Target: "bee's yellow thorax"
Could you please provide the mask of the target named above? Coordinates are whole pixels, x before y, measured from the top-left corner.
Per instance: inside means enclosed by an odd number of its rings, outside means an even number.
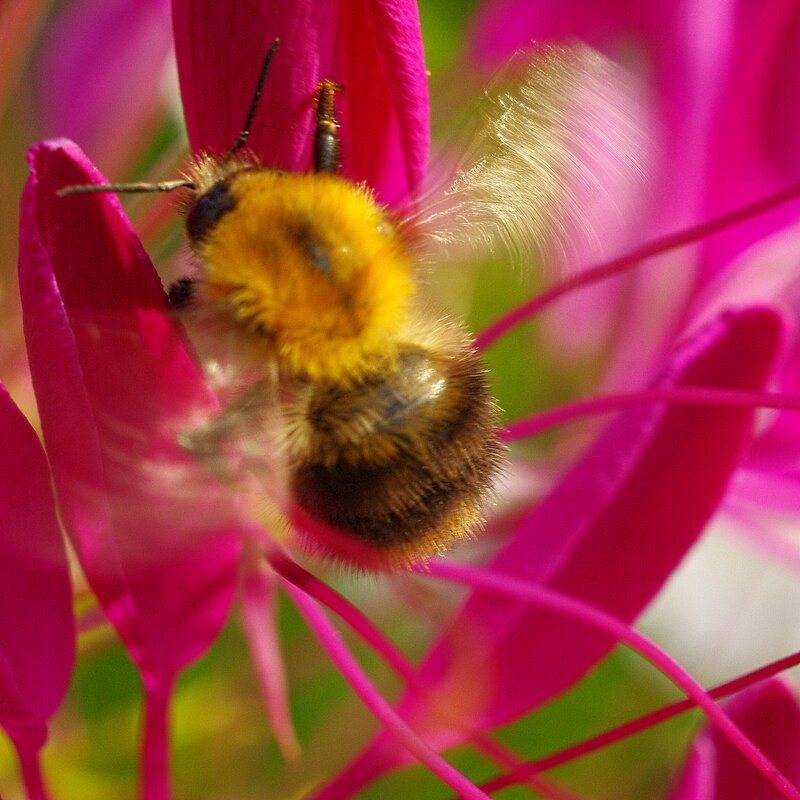
[[[342,384],[362,377],[381,363],[394,359],[398,335],[406,326],[413,287],[410,261],[391,221],[367,191],[333,175],[287,173],[253,167],[236,173],[226,180],[230,204],[206,237],[194,245],[203,267],[199,295],[267,343],[274,352],[283,372]]]

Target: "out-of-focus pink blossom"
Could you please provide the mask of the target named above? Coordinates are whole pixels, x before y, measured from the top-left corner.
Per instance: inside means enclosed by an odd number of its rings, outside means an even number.
[[[47,4],[42,0],[21,0],[15,3],[4,3],[0,9],[0,37],[4,44],[0,57],[0,113],[5,111],[11,89],[19,76],[22,59],[36,32],[37,27],[45,13]]]
[[[763,197],[798,180],[797,162],[786,143],[795,123],[791,110],[798,106],[798,88],[790,76],[800,53],[800,13],[793,3],[771,2],[755,8],[745,3],[686,3],[676,7],[650,2],[635,5],[610,0],[590,5],[580,2],[526,4],[511,0],[493,0],[479,9],[473,29],[472,53],[482,64],[495,65],[522,43],[580,37],[649,76],[653,110],[661,122],[651,128],[660,140],[663,160],[656,179],[650,234],[705,220]],[[615,283],[616,297],[596,291],[583,300],[595,309],[588,316],[604,318],[613,342],[601,380],[606,389],[624,388],[661,359],[677,333],[732,306],[763,302],[786,308],[793,319],[800,310],[796,241],[800,217],[797,203],[785,203],[749,221],[720,230],[691,249],[668,255]],[[800,497],[800,467],[795,457],[798,419],[795,413],[778,413],[765,426],[727,501],[741,526],[760,517],[765,506],[784,514],[788,492],[795,507]],[[798,342],[793,335],[775,379],[780,390],[791,394],[798,386]],[[548,321],[554,347],[574,337],[558,311]],[[603,338],[594,343],[593,352],[602,355]]]
[[[797,108],[798,89],[789,76],[797,58],[800,15],[793,3],[773,2],[752,9],[747,3],[702,2],[668,6],[653,1],[632,5],[614,0],[587,5],[579,0],[530,4],[516,0],[494,0],[481,6],[473,26],[472,56],[490,69],[503,62],[514,49],[531,41],[561,41],[578,36],[649,79],[653,123],[650,127],[663,153],[660,167],[654,167],[650,199],[652,203],[649,236],[701,221],[755,200],[797,179],[798,173],[787,153],[786,134],[794,123],[780,118],[783,109]],[[672,336],[688,306],[696,307],[697,289],[719,273],[733,269],[736,257],[798,219],[797,207],[787,205],[709,237],[692,250],[670,255],[660,268],[618,283],[618,300],[609,327],[617,337],[612,369],[606,377],[606,385],[626,385],[631,376],[651,367],[660,343]],[[655,309],[652,300],[657,294],[659,301]]]
[[[161,110],[158,100],[159,88],[164,81],[172,44],[168,0],[71,0],[62,4],[40,54],[36,98],[44,136],[67,136],[79,143],[105,169],[118,171],[130,166],[131,156],[142,149]]]
[[[779,0],[754,7],[745,2],[689,2],[676,6],[655,2],[631,3],[609,0],[588,4],[579,0],[530,4],[520,0],[495,0],[483,4],[475,20],[472,55],[489,66],[502,63],[515,48],[537,41],[560,40],[578,37],[651,78],[663,133],[666,160],[658,184],[668,213],[661,222],[670,226],[692,222],[743,205],[797,177],[797,159],[788,145],[797,126],[795,110],[800,92],[790,76],[800,54],[797,32],[800,16],[795,4]],[[786,224],[797,212],[780,208],[769,216],[725,232],[718,240],[704,243],[704,268],[713,272],[723,268],[743,249]]]

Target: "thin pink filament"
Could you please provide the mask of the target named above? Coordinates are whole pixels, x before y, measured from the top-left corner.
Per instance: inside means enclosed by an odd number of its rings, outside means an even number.
[[[420,739],[374,687],[342,640],[338,632],[317,605],[315,601],[287,580],[283,584],[296,606],[339,671],[348,682],[365,705],[397,741],[433,773],[467,800],[492,800],[488,796]]]
[[[297,564],[283,555],[274,555],[269,562],[280,576],[323,604],[343,620],[366,644],[372,648],[405,683],[407,687],[412,688],[430,701],[435,702],[435,694],[421,680],[414,666],[398,648],[358,609],[340,594]],[[522,768],[519,758],[502,746],[479,732],[471,730],[465,721],[458,719],[456,714],[446,714],[446,722],[457,726],[474,745],[502,766],[508,767],[516,771]],[[547,781],[532,775],[531,785],[541,793],[553,800],[581,800],[576,796]]]
[[[301,753],[289,706],[286,673],[279,643],[279,638],[275,622],[275,608],[276,594],[273,575],[267,572],[260,562],[245,567],[241,585],[242,622],[262,697],[276,742],[285,759],[291,762],[297,761]]]
[[[800,184],[794,184],[776,193],[731,212],[712,219],[698,225],[658,238],[629,253],[605,263],[585,270],[555,285],[504,315],[486,328],[476,337],[475,346],[480,350],[484,349],[518,325],[525,321],[562,296],[574,290],[597,282],[627,270],[644,260],[694,243],[716,233],[772,210],[800,195]]]
[[[633,393],[607,395],[566,404],[508,424],[499,434],[504,440],[510,442],[534,436],[549,428],[584,417],[608,413],[631,406],[652,403],[666,403],[672,405],[699,405],[800,411],[800,397],[771,393],[764,393],[689,386],[680,388],[648,389]]]
[[[764,776],[788,800],[800,800],[800,792],[754,744],[715,702],[695,679],[663,650],[630,626],[598,608],[539,584],[534,584],[508,575],[445,562],[431,562],[424,573],[529,602],[581,621],[627,645],[641,655],[675,683],[703,710],[725,736]]]
[[[430,693],[431,689],[422,683],[414,667],[401,651],[357,608],[332,588],[283,555],[274,555],[270,562],[278,574],[328,607],[341,618],[369,645],[377,652],[396,674],[404,680],[407,686],[421,692]],[[696,702],[690,697],[656,710],[550,755],[525,764],[515,766],[514,770],[480,786],[488,793],[525,781],[533,774],[559,766],[620,741],[696,707]],[[714,699],[722,698],[792,667],[800,663],[800,651],[790,655],[708,690],[708,695]]]
[[[486,782],[480,786],[486,793],[494,792],[526,780],[530,773],[548,770],[595,752],[652,727],[696,707],[694,699],[686,698],[636,718],[588,739],[541,758],[531,761],[514,771]],[[756,683],[800,664],[800,650],[737,678],[709,689],[707,694],[714,699],[725,697]]]

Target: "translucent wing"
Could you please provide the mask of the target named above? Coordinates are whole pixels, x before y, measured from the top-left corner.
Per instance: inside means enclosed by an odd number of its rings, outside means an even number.
[[[87,506],[111,504],[116,524],[136,531],[131,547],[142,564],[164,558],[224,529],[235,531],[254,509],[256,493],[259,506],[269,500],[280,506],[286,506],[276,415],[276,379],[270,373],[271,364],[256,365],[239,346],[235,333],[183,318],[181,323],[191,323],[192,343],[187,340],[182,326],[167,318],[162,309],[131,315],[117,309],[72,312],[69,325],[87,367],[87,382],[102,374],[90,388],[100,397],[93,408],[93,420],[105,470],[102,484],[70,475],[70,490]],[[169,527],[170,536],[150,543],[149,536],[162,534]],[[160,324],[162,338],[153,343],[152,329]]]
[[[602,255],[605,242],[615,237],[640,199],[645,182],[649,138],[644,130],[642,107],[635,82],[629,74],[587,46],[578,44],[567,47],[546,46],[516,54],[486,97],[472,142],[466,149],[447,188],[426,198],[413,222],[420,258],[426,262],[461,256],[484,257],[487,253],[525,265],[540,262],[557,271],[576,264],[588,254]]]

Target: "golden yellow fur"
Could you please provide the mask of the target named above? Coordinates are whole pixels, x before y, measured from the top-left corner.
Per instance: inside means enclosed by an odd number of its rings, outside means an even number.
[[[391,344],[406,324],[413,287],[410,264],[393,226],[366,190],[330,174],[301,175],[257,168],[241,170],[227,180],[234,207],[221,217],[211,236],[196,247],[203,269],[199,289],[201,299],[222,304],[244,327],[264,337],[278,361],[282,374],[344,384],[362,378],[396,356]]]
[[[480,525],[503,455],[497,436],[497,415],[480,362],[465,331],[458,324],[429,315],[416,296],[406,244],[368,191],[329,173],[296,175],[241,162],[229,165],[201,158],[191,174],[198,191],[187,213],[187,234],[200,262],[189,311],[206,327],[214,345],[232,336],[238,371],[226,391],[225,411],[195,435],[189,446],[198,453],[239,451],[245,461],[265,459],[278,465],[269,474],[284,474],[289,490],[288,510],[295,507],[321,527],[310,539],[318,551],[373,567],[401,568],[444,551],[453,542],[469,538]],[[342,541],[328,538],[333,532],[359,551],[341,553]],[[210,375],[218,372],[215,359],[206,358]],[[268,430],[276,434],[271,442],[261,434]]]

